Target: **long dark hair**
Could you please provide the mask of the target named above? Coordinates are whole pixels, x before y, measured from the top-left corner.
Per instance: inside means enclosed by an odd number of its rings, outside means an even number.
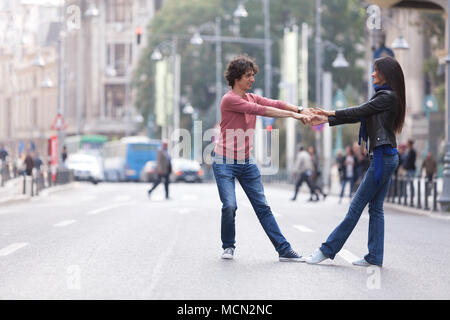
[[[404,124],[406,111],[406,107],[405,84],[404,75],[401,67],[397,60],[391,57],[383,57],[375,60],[374,65],[375,70],[380,73],[387,83],[393,90],[396,93],[399,105],[399,111],[394,122],[394,130],[397,134],[401,132]]]

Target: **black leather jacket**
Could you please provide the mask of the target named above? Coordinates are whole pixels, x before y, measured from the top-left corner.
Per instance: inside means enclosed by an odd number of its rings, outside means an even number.
[[[396,139],[394,131],[394,122],[399,111],[399,104],[395,92],[388,90],[380,90],[367,102],[359,106],[338,110],[337,109],[334,116],[329,116],[328,119],[330,126],[333,126],[348,123],[355,123],[360,122],[361,118],[365,118],[367,132],[369,139],[369,151],[372,152],[375,147],[388,144],[395,148],[397,147]]]

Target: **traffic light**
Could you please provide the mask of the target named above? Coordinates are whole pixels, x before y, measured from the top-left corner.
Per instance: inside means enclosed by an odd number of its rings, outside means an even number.
[[[140,45],[142,32],[142,28],[140,27],[136,27],[137,44],[138,45]]]

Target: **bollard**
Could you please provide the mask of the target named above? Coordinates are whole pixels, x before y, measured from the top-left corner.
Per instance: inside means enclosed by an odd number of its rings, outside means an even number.
[[[437,182],[438,181],[434,180],[433,185],[433,211],[437,211]]]
[[[34,175],[32,175],[31,178],[31,197],[34,197],[34,181],[35,183],[34,179]]]
[[[400,186],[398,198],[397,201],[398,199],[398,204],[401,204],[401,200],[403,195],[403,179],[399,179],[398,182]]]
[[[418,186],[417,197],[418,197],[417,200],[417,208],[420,209],[422,208],[421,203],[421,178],[419,177],[417,185]]]
[[[407,188],[409,179],[407,177],[404,182],[404,206],[407,206],[407,196],[408,198],[407,192]]]
[[[410,182],[411,193],[410,196],[410,207],[414,207],[414,196],[416,196],[416,193],[413,194],[412,191],[414,187],[414,178],[413,176]]]
[[[23,195],[26,195],[26,176],[27,175],[23,174]]]
[[[429,210],[428,202],[429,190],[429,182],[430,181],[426,180],[425,185],[425,195],[424,210]]]

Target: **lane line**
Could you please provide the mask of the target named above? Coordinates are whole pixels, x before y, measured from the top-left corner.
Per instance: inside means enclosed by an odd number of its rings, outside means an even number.
[[[62,221],[53,225],[55,227],[64,227],[72,224],[76,222],[76,220],[64,220],[66,221]]]
[[[120,203],[111,205],[104,207],[99,208],[94,210],[92,210],[86,213],[88,215],[93,215],[110,210],[120,207],[128,205],[131,205],[135,203],[134,201],[132,202]]]
[[[358,257],[348,250],[344,249],[342,249],[338,254],[338,255],[349,263],[352,264],[352,262],[359,260],[360,258]]]
[[[6,256],[28,245],[30,243],[14,243],[0,250],[0,256]]]
[[[294,229],[295,228],[302,232],[308,233],[312,233],[315,231],[305,226],[301,225],[294,225]]]

